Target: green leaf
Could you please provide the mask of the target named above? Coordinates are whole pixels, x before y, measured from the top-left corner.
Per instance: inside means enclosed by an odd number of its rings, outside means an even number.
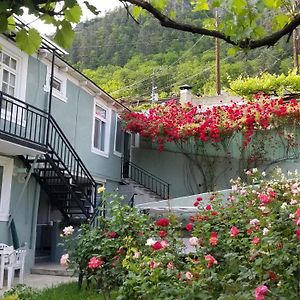
[[[30,55],[36,52],[39,48],[42,40],[40,35],[38,31],[36,29],[32,28],[27,31],[24,29],[22,29],[16,33],[16,43],[19,48],[23,51]]]
[[[65,18],[70,22],[75,23],[79,23],[82,13],[81,7],[78,5],[76,5],[65,11]]]
[[[134,6],[131,12],[133,17],[136,19],[137,19],[139,18],[141,14],[143,9],[141,7],[135,6]]]
[[[59,45],[65,48],[70,48],[72,44],[75,34],[74,30],[73,30],[71,25],[68,21],[64,20],[63,20],[57,30],[55,34],[54,39]]]
[[[264,0],[264,2],[267,8],[270,8],[275,9],[280,7],[282,3],[282,1],[280,0]]]
[[[282,15],[278,15],[274,17],[273,22],[273,28],[274,30],[283,28],[288,22],[289,21],[289,17],[287,15],[281,14]]]
[[[209,8],[208,4],[206,0],[198,0],[195,4],[195,5],[193,9],[194,12],[205,10],[209,10]]]
[[[245,12],[247,5],[247,4],[246,0],[233,0],[232,3],[232,8],[235,13],[239,14],[243,14]]]
[[[94,5],[91,5],[88,1],[84,1],[84,3],[89,10],[95,15],[98,15],[100,11],[98,10],[97,9]]]
[[[230,48],[227,50],[227,54],[230,56],[232,56],[236,55],[237,51],[238,53],[238,48],[232,48],[234,47]]]
[[[216,25],[216,20],[213,18],[206,18],[208,19],[204,19],[202,25],[203,23],[203,25],[205,28],[210,30],[215,29]]]
[[[16,26],[15,20],[13,16],[11,16],[7,18],[8,24],[7,28],[9,32],[10,30],[10,32],[14,30],[15,30],[15,26]]]

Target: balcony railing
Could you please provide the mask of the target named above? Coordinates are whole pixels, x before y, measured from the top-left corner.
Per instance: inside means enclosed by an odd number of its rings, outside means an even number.
[[[48,122],[48,114],[42,110],[24,102],[3,92],[0,92],[0,105],[1,109],[0,128],[0,132],[11,137],[19,139],[25,142],[28,142],[30,146],[35,145],[39,146],[46,147],[46,133]]]

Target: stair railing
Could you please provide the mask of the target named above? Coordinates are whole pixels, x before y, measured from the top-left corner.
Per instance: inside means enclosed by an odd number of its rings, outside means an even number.
[[[0,122],[0,133],[4,134],[8,137],[16,138],[20,140],[24,145],[31,146],[36,146],[46,148],[46,144],[45,135],[47,128],[48,114],[42,110],[18,99],[6,93],[0,91],[0,111],[1,115]]]
[[[146,188],[150,190],[164,199],[169,199],[170,189],[170,184],[162,179],[161,179],[153,174],[131,162],[124,162],[123,165],[122,174],[122,178],[129,178],[145,187]]]
[[[55,120],[51,115],[50,117],[50,123],[48,137],[48,141],[47,145],[50,151],[55,152],[56,156],[60,158],[62,166],[66,168],[69,175],[71,179],[74,184],[76,183],[84,187],[84,186],[88,187],[89,185],[93,190],[93,196],[91,196],[92,202],[88,195],[82,189],[82,192],[89,203],[95,208],[96,204],[97,185],[95,181],[92,176],[67,138]]]

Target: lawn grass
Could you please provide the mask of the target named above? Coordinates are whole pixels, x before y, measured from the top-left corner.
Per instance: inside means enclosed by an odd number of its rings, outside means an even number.
[[[96,300],[114,299],[113,298],[106,296],[106,299],[103,294],[96,293],[95,290],[78,289],[77,283],[69,283],[67,284],[63,284],[56,287],[47,289],[42,291],[38,298],[40,300]]]

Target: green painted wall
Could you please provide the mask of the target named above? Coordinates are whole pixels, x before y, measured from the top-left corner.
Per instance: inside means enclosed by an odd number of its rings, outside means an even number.
[[[67,103],[61,100],[53,97],[52,108],[52,114],[55,119],[85,164],[92,175],[103,178],[119,182],[120,178],[121,159],[113,153],[115,132],[116,113],[112,110],[111,119],[109,154],[108,158],[91,152],[92,138],[94,106],[94,97],[67,79]],[[29,57],[28,67],[27,90],[27,102],[47,111],[48,109],[48,94],[44,90],[44,85],[46,81],[47,68],[45,64],[33,57]]]
[[[203,192],[203,178],[197,167],[182,153],[167,151],[160,152],[155,149],[143,148],[132,148],[132,162],[144,169],[150,172],[156,176],[164,180],[170,184],[170,194],[172,198],[195,194]],[[229,160],[221,157],[217,159],[215,166],[216,184],[213,190],[223,190],[231,187],[230,179],[239,177],[238,172],[239,161],[236,159]],[[269,162],[259,167],[261,171],[269,171],[273,168],[278,167],[282,168],[285,172],[289,171],[300,170],[300,159],[290,159],[292,160],[280,161],[273,163]]]
[[[39,185],[33,177],[29,181],[27,187],[24,189],[25,184],[21,181],[18,175],[12,177],[12,183],[10,207],[10,212],[15,222],[18,238],[21,246],[26,244],[29,250],[26,259],[26,272],[30,272],[30,267],[34,264],[35,234],[37,213],[37,209],[39,201],[40,189]],[[8,222],[0,222],[0,232],[1,242],[12,245],[12,240],[10,228],[8,226]],[[17,159],[14,159],[14,168],[23,168],[22,162]],[[20,198],[21,193],[23,196]]]

